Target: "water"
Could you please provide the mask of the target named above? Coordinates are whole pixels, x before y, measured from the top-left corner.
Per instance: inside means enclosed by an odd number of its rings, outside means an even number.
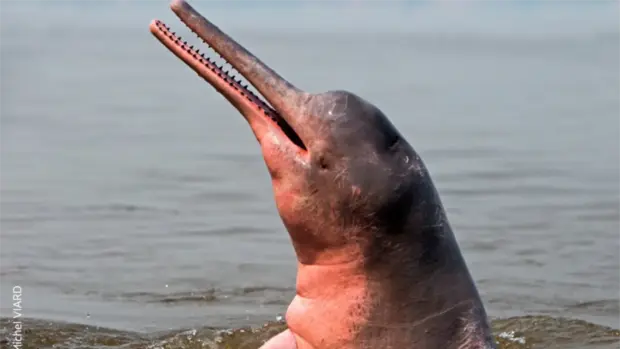
[[[151,18],[160,18],[183,34],[187,32],[168,9],[166,1],[106,2],[2,2],[1,13],[1,268],[2,316],[11,316],[11,287],[21,285],[25,317],[145,332],[198,326],[239,327],[270,321],[283,314],[294,292],[295,268],[293,250],[275,209],[269,179],[255,141],[245,121],[225,100],[157,42],[146,29]],[[538,314],[582,320],[619,328],[620,94],[618,7],[616,2],[497,3],[393,3],[386,5],[354,1],[316,5],[273,2],[264,4],[196,2],[195,7],[288,79],[310,92],[347,88],[378,105],[421,154],[431,173],[491,318]]]

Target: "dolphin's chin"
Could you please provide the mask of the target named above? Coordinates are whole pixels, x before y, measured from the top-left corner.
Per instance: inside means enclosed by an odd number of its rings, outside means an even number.
[[[250,121],[251,118],[261,118],[279,128],[290,141],[301,149],[306,150],[306,147],[299,136],[275,108],[270,105],[260,96],[248,89],[249,83],[244,85],[241,80],[229,71],[224,71],[223,65],[217,66],[213,59],[200,52],[174,33],[161,20],[152,20],[150,30],[157,39],[173,53],[190,67],[201,77],[207,81]],[[222,55],[220,59],[234,67],[234,62],[228,62]],[[202,39],[204,43],[218,53],[215,49]],[[247,80],[241,73],[237,74]]]

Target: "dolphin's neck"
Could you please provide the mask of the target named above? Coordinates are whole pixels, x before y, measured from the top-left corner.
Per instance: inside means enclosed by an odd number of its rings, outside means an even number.
[[[289,309],[287,320],[292,330],[301,332],[309,341],[314,329],[306,327],[306,319],[322,318],[322,326],[330,327],[346,326],[353,331],[345,342],[337,343],[338,347],[356,349],[379,348],[392,348],[385,343],[395,343],[394,348],[410,347],[414,343],[416,348],[449,348],[488,349],[494,346],[484,309],[464,262],[461,267],[446,264],[444,268],[435,264],[435,271],[416,265],[414,259],[392,255],[391,259],[400,263],[375,265],[371,270],[367,264],[359,260],[327,265],[298,264],[297,287],[297,297]],[[337,319],[337,324],[330,324],[331,319]]]
[[[365,267],[370,281],[367,286],[374,304],[368,316],[369,323],[405,326],[400,330],[402,336],[414,338],[426,338],[427,344],[420,347],[465,348],[494,348],[494,343],[484,307],[476,287],[462,255],[443,208],[437,195],[436,201],[426,202],[426,208],[421,209],[417,206],[416,211],[423,214],[410,213],[404,223],[395,230],[378,234],[368,254],[369,260]],[[368,337],[373,338],[375,333],[370,328]]]

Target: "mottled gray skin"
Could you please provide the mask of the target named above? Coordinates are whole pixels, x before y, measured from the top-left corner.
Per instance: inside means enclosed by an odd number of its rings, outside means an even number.
[[[493,348],[494,344],[483,305],[460,251],[429,173],[417,153],[378,108],[352,93],[341,91],[312,94],[299,90],[268,67],[182,0],[175,0],[171,8],[187,26],[212,47],[256,87],[274,109],[261,102],[219,69],[203,59],[158,21],[151,23],[151,30],[158,39],[224,96],[247,120],[260,145],[264,160],[271,176],[278,211],[290,235],[298,260],[296,295],[288,309],[286,318],[289,329],[268,341],[261,349],[405,349]]]
[[[355,339],[348,348],[493,348],[494,344],[483,305],[460,251],[429,173],[419,156],[379,109],[354,94],[344,91],[334,91],[316,95],[308,95],[300,109],[312,117],[304,121],[306,129],[313,130],[315,152],[308,170],[301,175],[311,197],[305,200],[310,204],[299,208],[306,220],[294,214],[290,223],[288,214],[281,216],[289,232],[301,263],[313,264],[324,247],[357,244],[358,258],[369,283],[363,298],[350,317],[365,319],[351,330]],[[263,349],[277,349],[266,344]]]

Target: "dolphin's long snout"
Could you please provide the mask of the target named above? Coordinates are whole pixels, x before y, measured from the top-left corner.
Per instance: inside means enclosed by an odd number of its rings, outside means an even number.
[[[295,102],[301,95],[301,91],[279,75],[233,39],[205,18],[184,0],[174,0],[171,4],[172,11],[196,34],[216,51],[254,86],[280,114],[290,114],[294,108]]]

